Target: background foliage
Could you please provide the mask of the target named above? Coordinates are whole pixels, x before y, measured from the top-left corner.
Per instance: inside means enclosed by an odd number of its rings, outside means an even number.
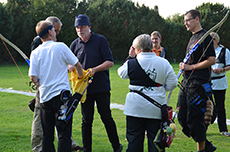
[[[98,33],[104,35],[109,42],[115,61],[122,61],[127,57],[128,51],[133,39],[138,35],[144,33],[151,34],[152,31],[157,30],[162,34],[162,46],[164,46],[168,52],[168,57],[169,61],[181,61],[185,55],[185,51],[189,37],[192,36],[190,32],[186,31],[183,21],[183,15],[175,14],[165,19],[160,16],[158,10],[158,6],[155,6],[153,10],[143,4],[142,6],[129,0],[84,0],[80,2],[76,0],[25,0],[8,0],[6,4],[0,3],[0,33],[16,45],[29,56],[30,54],[30,45],[33,39],[36,35],[35,31],[35,27],[38,21],[43,20],[49,16],[57,16],[64,23],[61,31],[57,38],[68,45],[77,37],[74,27],[74,20],[76,15],[81,14],[85,14],[89,16],[92,27],[91,28],[94,33]],[[202,24],[203,28],[207,30],[209,29],[221,20],[229,8],[226,7],[222,4],[204,3],[196,8],[201,11],[203,17]],[[221,38],[221,43],[230,49],[230,34],[229,36],[230,29],[226,27],[230,26],[230,20],[228,19],[218,32]],[[11,64],[12,62],[3,44],[0,42],[0,49],[1,55],[0,60],[0,64]],[[8,47],[16,60],[17,61],[23,61],[22,57],[10,47]]]

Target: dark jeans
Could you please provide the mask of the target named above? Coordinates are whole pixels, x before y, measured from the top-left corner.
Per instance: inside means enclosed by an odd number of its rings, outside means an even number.
[[[220,132],[225,131],[229,132],[228,131],[226,123],[226,117],[225,102],[225,96],[226,90],[213,90],[214,97],[215,101],[216,107],[215,111],[217,112],[217,118],[219,129]]]
[[[148,145],[148,152],[158,152],[158,151],[153,142],[157,133],[160,128],[161,120],[154,119],[140,118],[128,116],[126,118],[127,128],[127,132],[126,134],[128,142],[128,147],[126,151],[129,152],[143,152],[144,150],[144,144],[143,146],[145,135],[145,131],[147,131]],[[165,151],[164,149],[163,151]]]
[[[86,101],[83,103],[81,103],[81,108],[83,117],[82,120],[82,135],[84,148],[84,152],[91,152],[92,150],[92,126],[94,114],[94,110],[95,102],[96,102],[97,109],[101,117],[101,119],[104,124],[107,134],[114,150],[118,149],[120,145],[117,133],[116,125],[112,117],[110,107],[110,91],[106,92],[94,94],[87,95]]]
[[[60,108],[60,107],[63,103],[60,99],[60,95],[58,95],[50,100],[50,101],[43,103],[41,103],[41,122],[43,131],[42,144],[42,152],[55,152],[55,148],[53,143],[54,139],[54,129],[58,119],[58,115]],[[58,137],[58,152],[71,152],[71,146],[72,118],[71,119],[63,130],[57,127]]]

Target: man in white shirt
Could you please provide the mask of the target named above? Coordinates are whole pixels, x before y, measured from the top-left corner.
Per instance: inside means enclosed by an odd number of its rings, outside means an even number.
[[[30,59],[31,63],[30,64],[29,74],[30,78],[39,90],[40,94],[41,114],[41,119],[43,131],[42,148],[42,152],[51,152],[55,151],[54,144],[53,145],[54,137],[54,128],[56,125],[58,115],[60,107],[63,103],[60,99],[60,94],[63,89],[70,90],[67,71],[68,69],[68,64],[73,65],[76,67],[79,77],[83,76],[82,68],[80,63],[73,53],[71,51],[64,43],[60,42],[56,42],[56,35],[55,30],[51,22],[45,21],[40,21],[36,27],[36,32],[40,37],[43,43],[36,48],[31,54]],[[57,127],[58,135],[58,152],[71,152],[71,141],[72,123],[72,119],[66,126],[66,128],[62,130]]]

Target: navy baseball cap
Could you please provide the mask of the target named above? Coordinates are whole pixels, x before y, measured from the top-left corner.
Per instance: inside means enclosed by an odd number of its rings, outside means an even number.
[[[88,16],[83,14],[80,14],[76,16],[74,27],[82,25],[87,25],[91,26],[89,20]]]

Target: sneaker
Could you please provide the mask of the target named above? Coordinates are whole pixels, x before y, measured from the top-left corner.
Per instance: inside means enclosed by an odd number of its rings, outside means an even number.
[[[212,143],[207,140],[205,142],[205,152],[212,152],[216,150],[217,149]]]
[[[224,131],[219,134],[229,137],[230,137],[230,133],[226,132],[228,131]]]
[[[83,151],[83,147],[77,146],[73,148],[72,147],[72,151],[77,151],[78,152]]]
[[[123,147],[120,143],[120,145],[119,149],[112,151],[115,152],[122,152],[123,148]]]

